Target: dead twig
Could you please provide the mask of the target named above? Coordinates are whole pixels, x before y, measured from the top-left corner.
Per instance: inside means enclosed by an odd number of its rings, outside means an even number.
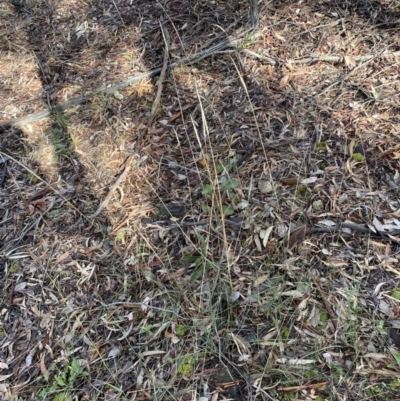
[[[183,115],[183,112],[194,107],[199,103],[197,102],[195,103],[191,103],[187,105],[182,107],[178,112],[171,117],[170,116],[169,122],[171,123],[178,119],[179,117]]]
[[[340,19],[338,20],[337,20],[327,24],[323,24],[316,26],[315,26],[300,33],[300,35],[304,35],[305,34],[319,29],[322,28],[332,27],[338,25],[343,22],[344,22],[344,19]]]
[[[299,59],[291,60],[291,64],[302,64],[318,62],[329,62],[336,63],[340,62],[345,59],[343,55],[334,56],[334,55],[327,56],[325,55],[312,54]],[[370,60],[376,57],[375,55],[361,55],[357,56],[352,56],[353,60],[357,62],[365,62]],[[395,52],[386,52],[379,56],[383,58],[396,57],[400,57],[400,51]]]
[[[333,233],[342,231],[344,229],[349,229],[354,231],[358,233],[363,236],[366,236],[384,241],[388,241],[400,245],[400,242],[395,238],[393,236],[399,235],[400,231],[398,230],[394,230],[390,232],[385,232],[376,230],[376,232],[369,228],[347,221],[330,227],[315,227],[310,230],[310,234],[323,233]]]
[[[156,96],[152,106],[151,114],[149,118],[148,127],[151,127],[153,123],[153,120],[158,109],[160,104],[161,96],[162,92],[163,84],[168,66],[169,54],[170,40],[170,36],[163,22],[162,18],[160,18],[160,26],[165,44],[163,64],[158,82],[158,87]]]
[[[131,168],[131,163],[133,158],[132,154],[127,160],[126,164],[125,169],[114,184],[113,184],[104,200],[103,201],[99,206],[95,213],[88,217],[93,218],[94,218],[98,216],[101,212],[104,207],[108,204],[112,197],[117,187],[121,186],[120,185],[125,179],[127,175]]]
[[[281,60],[277,58],[270,55],[260,54],[255,52],[248,49],[241,49],[241,52],[264,61],[266,64],[273,65],[279,65],[289,61],[293,65],[306,64],[320,62],[335,63],[344,62],[344,55],[329,55],[311,54],[302,58],[286,60]],[[360,55],[358,56],[352,56],[355,62],[365,62],[370,60],[376,57],[375,55]],[[386,59],[400,57],[400,51],[395,52],[386,52],[379,56]],[[232,49],[219,52],[222,53],[233,53]]]
[[[294,386],[284,387],[286,386],[280,386],[276,389],[279,391],[281,391],[290,392],[297,391],[305,389],[317,389],[324,388],[330,383],[326,381],[323,382],[317,383],[312,383],[304,385]]]

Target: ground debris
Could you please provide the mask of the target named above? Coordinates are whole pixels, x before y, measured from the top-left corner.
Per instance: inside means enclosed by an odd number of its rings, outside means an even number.
[[[0,144],[0,281],[2,285],[0,331],[1,399],[190,400],[244,399],[259,400],[284,399],[399,399],[399,275],[400,186],[398,40],[400,7],[393,1],[368,2],[284,1],[279,2],[239,1],[171,1],[123,0],[116,2],[7,2],[2,5],[0,28],[0,121],[5,122],[33,115],[41,118],[3,126]]]

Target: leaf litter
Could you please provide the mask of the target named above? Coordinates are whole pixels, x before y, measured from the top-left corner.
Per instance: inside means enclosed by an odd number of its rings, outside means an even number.
[[[145,1],[77,5],[71,1],[54,4],[44,2],[5,4],[1,19],[1,122],[5,122],[52,107],[50,117],[2,130],[0,243],[2,292],[0,374],[2,397],[8,399],[238,399],[316,399],[396,399],[399,395],[399,209],[398,30],[399,9],[391,2],[350,2],[343,7],[321,1],[289,2],[190,2],[184,9],[181,2]],[[193,64],[182,63],[165,71],[165,77],[144,80],[103,94],[98,88],[113,87],[131,77],[165,65],[165,29],[170,34],[169,61],[183,60],[230,37],[237,40]],[[234,35],[247,29],[258,15],[257,27],[238,38]],[[63,108],[70,100],[85,96],[85,101]],[[162,87],[157,109],[153,108],[157,89]]]

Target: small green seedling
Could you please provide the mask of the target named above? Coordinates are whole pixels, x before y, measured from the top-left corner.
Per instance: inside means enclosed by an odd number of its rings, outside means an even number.
[[[50,399],[58,401],[72,399],[68,393],[74,389],[76,380],[79,378],[89,376],[89,373],[81,367],[77,359],[73,358],[69,363],[64,366],[63,370],[53,376],[50,374],[56,369],[55,364],[51,366],[44,376],[44,379],[48,386],[42,389],[39,393],[39,400],[46,400]],[[57,394],[50,397],[49,399],[50,394]]]
[[[178,373],[184,376],[186,376],[192,372],[193,372],[195,364],[195,360],[192,356],[188,355],[186,355],[183,359],[183,360],[178,367],[177,372],[178,370]]]
[[[207,258],[207,247],[205,239],[199,234],[197,234],[198,239],[199,243],[198,248],[199,255],[193,255],[182,258],[181,262],[184,264],[195,264],[195,269],[192,274],[190,278],[190,283],[194,283],[194,282],[202,277],[206,269],[207,269],[213,265]]]
[[[327,149],[327,144],[324,142],[318,142],[315,146],[315,151],[318,152],[325,152]]]
[[[354,160],[358,162],[364,162],[366,158],[365,157],[365,156],[360,153],[353,153],[352,158]]]
[[[400,289],[398,286],[396,289],[395,287],[392,291],[392,297],[398,300],[400,300]]]

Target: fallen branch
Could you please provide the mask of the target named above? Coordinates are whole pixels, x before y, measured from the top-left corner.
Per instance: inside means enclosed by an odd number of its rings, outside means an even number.
[[[292,64],[301,64],[317,62],[330,62],[335,63],[344,61],[344,55],[337,56],[331,55],[331,56],[312,54],[303,58],[292,60],[291,61]],[[373,59],[377,57],[376,55],[369,54],[367,55],[351,56],[354,61],[359,62],[365,62]],[[395,52],[385,52],[378,55],[379,58],[400,57],[400,51]]]
[[[72,107],[80,105],[85,103],[100,93],[106,94],[110,94],[114,92],[127,87],[144,79],[154,77],[161,73],[163,69],[162,66],[149,71],[130,77],[124,81],[111,86],[101,88],[88,95],[76,98],[66,103],[42,111],[31,115],[19,118],[0,124],[0,131],[9,129],[15,126],[26,124],[41,120],[48,117],[55,112],[63,112]],[[239,32],[236,36],[232,36],[191,57],[186,57],[169,64],[169,68],[172,69],[182,65],[188,65],[197,63],[202,60],[226,49],[232,47],[236,47],[244,36],[249,34],[252,30],[252,28]],[[260,33],[256,32],[251,36],[254,38],[260,37]]]
[[[289,62],[293,65],[298,64],[306,64],[318,62],[323,62],[334,63],[345,62],[344,55],[327,55],[313,54],[306,56],[302,58],[294,59],[282,60],[269,55],[260,54],[255,52],[248,49],[241,49],[241,52],[264,61],[266,64],[273,65],[282,65]],[[366,62],[378,56],[371,54],[368,55],[351,56],[354,61],[359,62]],[[395,52],[385,52],[379,55],[379,57],[387,59],[393,57],[400,57],[400,51]],[[218,53],[230,53],[235,52],[232,50],[225,50]]]

